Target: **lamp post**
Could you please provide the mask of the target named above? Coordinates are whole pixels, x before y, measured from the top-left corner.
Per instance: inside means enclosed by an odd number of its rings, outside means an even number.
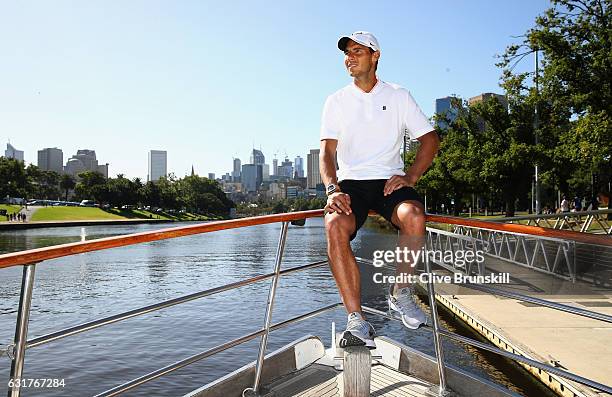
[[[538,145],[539,141],[538,133],[539,121],[538,109],[539,95],[539,84],[538,79],[539,73],[538,50],[536,47],[535,54],[535,76],[534,78],[536,90],[536,98],[534,120],[534,127],[535,145]],[[535,168],[535,212],[539,215],[541,212],[540,187],[539,178],[539,174],[538,165],[536,161]]]

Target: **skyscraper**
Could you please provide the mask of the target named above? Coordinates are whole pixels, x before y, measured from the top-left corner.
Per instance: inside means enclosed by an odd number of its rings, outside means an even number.
[[[265,164],[265,157],[261,150],[253,149],[251,155],[250,160],[251,164],[261,164],[261,165]]]
[[[22,161],[24,161],[24,152],[20,150],[18,150],[9,143],[7,143],[7,147],[5,151],[5,156],[6,158],[10,158]]]
[[[54,171],[59,173],[63,173],[63,153],[61,149],[55,148],[46,148],[38,151],[38,160],[37,164],[40,169],[46,171]]]
[[[294,165],[295,173],[296,173],[298,177],[304,177],[304,169],[303,158],[302,158],[299,156],[298,155],[295,159]]]
[[[82,150],[77,150],[77,154],[71,158],[76,158],[80,160],[83,164],[87,170],[93,171],[97,171],[98,165],[96,154],[94,150],[84,149],[80,149]]]
[[[104,176],[106,178],[108,178],[108,169],[109,163],[105,163],[105,164],[98,165],[97,169],[97,173],[98,172]]]
[[[167,151],[155,150],[150,150],[148,154],[148,170],[147,181],[156,181],[163,177],[167,177]]]
[[[285,157],[285,159],[278,168],[278,171],[277,175],[282,177],[293,178],[293,170],[294,172],[293,164],[289,159],[288,157]]]
[[[98,162],[95,151],[87,149],[81,149],[68,160],[64,168],[64,172],[71,175],[76,176],[82,172],[87,171],[97,172],[100,173],[106,177],[108,177],[108,163],[100,165]]]
[[[232,178],[233,182],[239,182],[241,178],[241,160],[238,158],[234,158],[233,161],[233,165]]]
[[[458,112],[459,99],[455,97],[448,97],[440,98],[436,99],[435,104],[435,112],[439,119],[436,122],[436,126],[440,129],[444,129],[448,128],[448,122],[452,122],[457,118]]]
[[[319,159],[320,149],[311,149],[309,154],[307,156],[307,187],[310,189],[315,189],[317,185],[322,183],[322,181],[319,166]]]
[[[508,108],[508,103],[506,98],[504,95],[492,93],[482,93],[482,94],[469,98],[468,102],[469,106],[471,106],[479,102],[481,102],[487,100],[491,98],[495,98],[500,102],[502,106],[506,109]]]
[[[215,173],[208,173],[208,179],[213,180],[217,179],[215,177]]]
[[[244,193],[256,192],[261,184],[263,179],[263,170],[261,164],[244,164],[242,166],[241,177],[242,189]]]
[[[274,176],[278,175],[278,161],[275,157],[275,159],[273,159],[273,169],[272,171]]]

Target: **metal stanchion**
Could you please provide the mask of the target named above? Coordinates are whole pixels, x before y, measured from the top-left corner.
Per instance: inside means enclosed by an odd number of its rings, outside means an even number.
[[[13,351],[9,384],[8,397],[19,397],[20,393],[21,380],[23,372],[26,346],[32,295],[34,280],[35,268],[35,264],[24,265],[22,280],[20,300],[14,340],[14,346]]]
[[[258,396],[265,353],[266,351],[272,316],[275,295],[278,283],[280,272],[280,268],[282,260],[288,227],[289,222],[283,222],[282,225],[277,249],[274,272],[275,274],[270,287],[266,310],[264,325],[264,333],[261,338],[256,366],[255,377],[253,387],[245,390],[242,396]]]
[[[434,285],[433,281],[431,278],[427,284],[428,295],[430,304],[434,339],[434,344],[437,360],[440,383],[438,391],[438,396],[450,396],[451,392],[447,388],[445,368],[442,344],[439,331],[439,327],[436,304]],[[432,274],[431,265],[429,261],[429,255],[425,255],[425,262],[426,272],[431,276]]]

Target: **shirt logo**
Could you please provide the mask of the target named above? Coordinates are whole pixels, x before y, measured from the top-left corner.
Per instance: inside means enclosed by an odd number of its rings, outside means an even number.
[[[382,106],[382,110],[386,110],[386,106]]]

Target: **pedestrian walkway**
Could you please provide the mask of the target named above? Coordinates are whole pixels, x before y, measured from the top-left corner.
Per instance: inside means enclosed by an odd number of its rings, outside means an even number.
[[[22,213],[26,215],[26,222],[30,222],[33,214],[40,208],[43,208],[40,206],[28,206],[27,209],[24,207],[21,209],[20,213]]]
[[[42,208],[39,206],[30,206],[26,208],[25,206],[21,207],[20,211],[16,213],[16,214],[20,215],[25,214],[26,220],[25,218],[25,222],[30,222],[32,217],[32,216],[37,209]],[[19,220],[8,221],[5,216],[1,216],[0,224],[15,224],[24,223],[24,220],[19,219]]]
[[[436,284],[439,302],[483,336],[502,349],[550,364],[604,384],[610,384],[612,377],[612,324],[508,298],[488,294],[449,284]],[[511,284],[490,286],[612,316],[612,290],[580,281],[574,283],[512,264],[498,259],[486,257],[486,273],[510,272]],[[596,393],[585,387],[531,367],[531,372],[561,396],[600,396],[608,394]],[[435,270],[442,273],[446,270]]]

